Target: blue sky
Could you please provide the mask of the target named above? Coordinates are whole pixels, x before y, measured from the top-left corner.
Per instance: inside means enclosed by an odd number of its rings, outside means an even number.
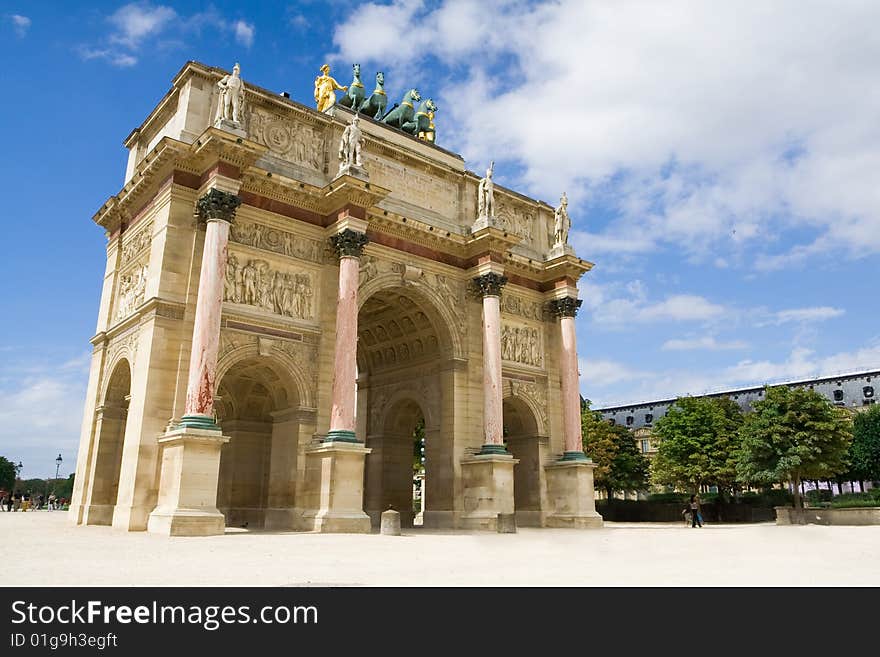
[[[168,90],[171,78],[189,58],[228,69],[240,61],[244,79],[311,105],[312,80],[325,60],[344,85],[354,61],[369,71],[383,69],[391,95],[413,85],[437,100],[438,145],[463,154],[471,170],[480,172],[494,159],[498,182],[555,205],[562,191],[567,191],[577,253],[597,264],[580,285],[584,305],[577,320],[582,393],[598,406],[880,365],[880,330],[874,298],[880,253],[880,94],[875,62],[880,61],[880,6],[872,2],[818,3],[495,2],[399,0],[395,2],[205,3],[130,3],[4,2],[0,11],[0,50],[4,63],[4,146],[0,169],[6,188],[3,225],[7,248],[0,265],[6,321],[0,323],[0,454],[24,463],[24,476],[52,476],[58,452],[64,459],[62,473],[73,471],[104,263],[104,236],[90,217],[121,185],[127,157],[121,142]]]

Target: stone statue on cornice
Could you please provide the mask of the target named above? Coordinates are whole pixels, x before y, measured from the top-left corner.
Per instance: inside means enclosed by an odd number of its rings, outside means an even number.
[[[240,126],[243,110],[245,93],[244,84],[240,76],[240,67],[238,63],[235,63],[231,74],[223,77],[217,84],[220,91],[217,119],[219,121],[228,121]]]

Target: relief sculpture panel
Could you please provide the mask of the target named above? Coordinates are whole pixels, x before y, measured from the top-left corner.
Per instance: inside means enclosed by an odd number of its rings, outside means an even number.
[[[273,228],[256,222],[237,221],[231,227],[230,237],[233,242],[320,264],[323,256],[324,244],[317,240],[295,235],[289,232]]]
[[[290,118],[283,117],[256,107],[251,114],[249,127],[250,137],[256,141],[269,147],[272,153],[287,160],[319,171],[323,169],[323,137],[319,130]]]
[[[268,262],[258,259],[240,258],[234,254],[230,254],[227,263],[224,285],[223,300],[227,302],[251,306],[272,313],[293,318],[310,320],[314,317],[313,298],[313,274],[305,272],[282,271],[272,267]]]
[[[538,329],[525,326],[514,326],[503,324],[501,334],[501,344],[502,360],[519,363],[536,367],[543,367],[543,350],[541,342],[541,333]]]

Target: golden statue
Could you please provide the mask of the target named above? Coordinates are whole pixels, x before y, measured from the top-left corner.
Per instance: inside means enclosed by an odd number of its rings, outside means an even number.
[[[315,82],[314,98],[317,104],[317,110],[322,112],[333,106],[336,102],[335,90],[347,91],[348,87],[339,85],[337,81],[329,75],[330,68],[328,64],[321,65],[322,75],[316,77]]]

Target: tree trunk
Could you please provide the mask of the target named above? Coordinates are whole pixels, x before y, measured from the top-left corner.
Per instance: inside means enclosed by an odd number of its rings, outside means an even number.
[[[794,472],[794,490],[793,499],[796,522],[799,524],[803,524],[804,516],[803,504],[801,495],[803,492],[803,483],[799,472]]]
[[[863,480],[859,480],[859,484],[860,492],[863,493],[865,492]]]

